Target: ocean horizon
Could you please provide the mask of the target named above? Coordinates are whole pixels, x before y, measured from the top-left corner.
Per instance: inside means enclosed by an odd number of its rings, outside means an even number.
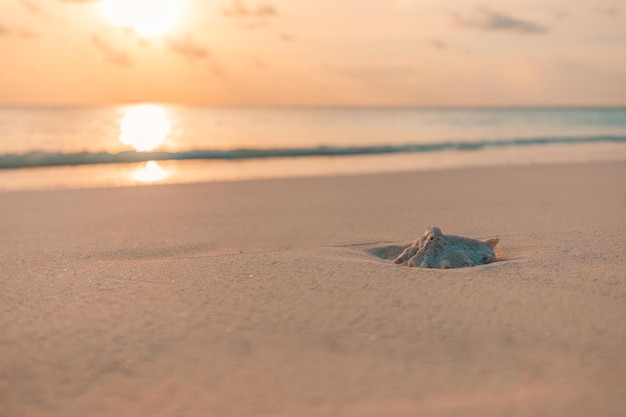
[[[404,107],[298,107],[294,108],[226,107],[208,107],[150,104],[75,107],[17,106],[0,106],[0,189],[74,188],[290,177],[370,173],[458,168],[482,166],[626,160],[626,107],[448,107],[444,108]]]

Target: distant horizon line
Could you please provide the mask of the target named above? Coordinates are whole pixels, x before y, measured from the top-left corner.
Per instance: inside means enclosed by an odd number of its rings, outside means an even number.
[[[105,103],[60,104],[32,103],[0,103],[0,108],[91,108],[124,107],[147,105],[151,105],[167,107],[214,108],[234,109],[238,108],[245,109],[312,109],[343,109],[366,110],[370,109],[383,110],[417,109],[430,110],[481,109],[489,110],[506,109],[619,109],[626,108],[626,102],[622,104],[505,104],[471,105],[454,104],[444,105],[407,104],[390,105],[392,104],[380,105],[369,104],[365,105],[355,104],[268,104],[264,105],[258,104],[194,104],[178,102],[156,101],[135,101],[131,102]]]

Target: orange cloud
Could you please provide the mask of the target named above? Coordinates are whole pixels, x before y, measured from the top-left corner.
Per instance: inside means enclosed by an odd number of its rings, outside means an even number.
[[[35,15],[38,15],[43,17],[47,17],[46,13],[43,10],[39,5],[29,0],[20,0],[19,3],[24,9],[31,13]]]
[[[485,8],[480,8],[477,12],[470,16],[462,16],[456,13],[451,14],[453,19],[457,27],[472,29],[477,29],[487,31],[502,31],[515,32],[525,34],[534,34],[546,32],[549,30],[547,27],[529,20],[521,19],[505,13]]]
[[[11,28],[4,25],[0,22],[0,36],[20,38],[23,39],[31,39],[39,37],[37,34],[28,30]]]
[[[112,64],[124,67],[128,67],[132,65],[132,61],[127,54],[121,51],[115,50],[110,44],[98,37],[99,36],[94,35],[91,39],[91,43],[100,51],[106,61]]]
[[[197,43],[192,39],[192,38],[188,37],[184,39],[168,39],[168,45],[171,51],[176,53],[189,59],[190,60],[202,60],[207,59],[211,56],[209,50],[205,47]]]
[[[268,4],[261,4],[253,9],[245,6],[243,2],[239,0],[234,0],[234,1],[231,7],[223,9],[222,12],[225,16],[234,17],[256,17],[254,18],[270,17],[276,15],[277,13],[276,9],[272,5]]]

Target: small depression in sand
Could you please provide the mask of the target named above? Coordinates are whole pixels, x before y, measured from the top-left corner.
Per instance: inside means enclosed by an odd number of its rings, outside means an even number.
[[[372,255],[383,260],[393,260],[397,258],[406,248],[406,246],[392,245],[383,246],[367,249],[367,253]]]

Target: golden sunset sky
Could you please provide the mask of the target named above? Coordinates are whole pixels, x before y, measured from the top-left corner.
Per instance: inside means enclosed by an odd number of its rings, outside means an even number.
[[[44,105],[105,104],[135,102],[156,102],[212,105],[389,106],[626,105],[626,4],[617,1],[547,0],[509,0],[485,2],[478,0],[238,0],[0,0],[0,104]]]

